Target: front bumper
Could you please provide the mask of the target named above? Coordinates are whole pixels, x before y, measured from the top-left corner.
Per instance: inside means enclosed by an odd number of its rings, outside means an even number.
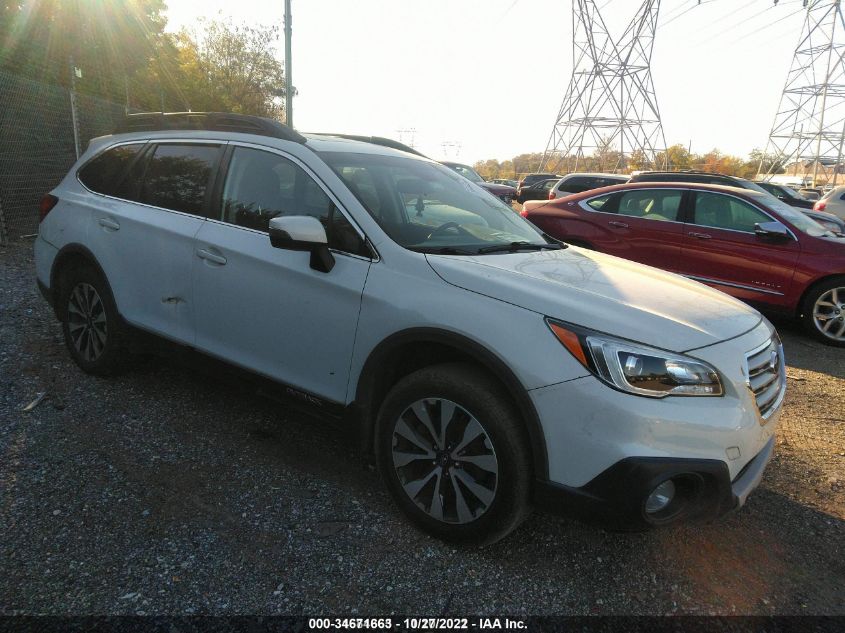
[[[782,412],[783,391],[772,409],[761,415],[748,375],[748,358],[755,359],[772,339],[775,330],[765,321],[745,335],[687,353],[719,369],[726,393],[720,397],[650,399],[620,392],[589,376],[529,391],[543,428],[548,456],[548,483],[537,483],[538,507],[556,508],[574,515],[641,527],[656,524],[642,515],[645,498],[665,479],[679,477],[690,499],[684,512],[671,518],[715,517],[743,504],[760,480],[764,469],[771,456],[777,422]]]
[[[662,458],[658,457],[632,457],[621,460],[603,472],[584,486],[575,488],[549,482],[536,482],[534,502],[539,509],[616,529],[628,530],[644,529],[683,520],[712,520],[742,506],[761,480],[763,472],[773,453],[774,441],[773,436],[760,453],[751,460],[735,479],[731,481],[727,464],[719,460]],[[677,483],[678,494],[668,512],[658,515],[650,515],[645,512],[646,499],[657,486],[670,479]]]

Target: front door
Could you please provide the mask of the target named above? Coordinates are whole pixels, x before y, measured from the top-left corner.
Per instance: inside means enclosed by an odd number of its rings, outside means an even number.
[[[730,194],[716,192],[694,191],[691,203],[691,217],[685,231],[681,273],[749,302],[781,306],[792,282],[794,266],[800,252],[799,243],[793,239],[786,241],[768,241],[755,235],[755,224],[774,221],[773,217],[749,202]]]
[[[364,285],[371,262],[364,240],[328,194],[296,160],[271,151],[239,146],[232,148],[216,216],[203,224],[195,240],[194,292],[196,309],[196,347],[209,353],[313,395],[336,402],[344,402],[353,346]],[[328,274],[310,268],[310,253],[273,248],[268,237],[269,219],[281,215],[310,215],[322,220],[336,263]]]

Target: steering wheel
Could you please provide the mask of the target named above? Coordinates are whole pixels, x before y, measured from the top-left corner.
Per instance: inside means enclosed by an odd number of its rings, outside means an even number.
[[[472,235],[471,233],[462,227],[456,222],[451,221],[443,224],[438,227],[427,236],[427,239],[431,239],[439,234],[444,232],[450,229],[456,229],[459,233],[467,235]]]

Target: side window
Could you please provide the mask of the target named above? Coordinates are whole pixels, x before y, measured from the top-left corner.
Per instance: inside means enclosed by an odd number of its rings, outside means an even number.
[[[771,221],[771,218],[751,205],[739,199],[720,194],[713,193],[697,192],[695,197],[694,223],[701,226],[754,233],[755,224]]]
[[[625,192],[619,198],[618,213],[625,216],[664,221],[677,221],[682,197],[682,191],[667,189],[639,189]]]
[[[580,193],[589,190],[593,188],[590,184],[588,179],[581,177],[575,177],[563,182],[559,188],[560,191],[566,191],[572,193]]]
[[[596,211],[603,211],[610,212],[610,205],[608,203],[612,196],[612,194],[610,194],[594,198],[586,202],[587,206]]]
[[[549,180],[543,184],[542,189],[549,191],[556,185],[557,181],[553,180]]]
[[[222,218],[225,222],[262,231],[268,231],[270,219],[278,216],[305,215],[317,218],[325,227],[330,248],[369,257],[368,250],[357,232],[322,189],[304,170],[290,160],[274,153],[239,147],[233,150],[223,191]]]
[[[205,196],[209,185],[209,181],[220,150],[218,145],[196,145],[162,144],[157,146],[147,165],[140,198],[142,203],[196,215],[202,215]]]
[[[78,177],[84,186],[97,193],[112,195],[123,175],[140,152],[144,145],[143,143],[115,146],[100,154],[90,161],[79,170]]]

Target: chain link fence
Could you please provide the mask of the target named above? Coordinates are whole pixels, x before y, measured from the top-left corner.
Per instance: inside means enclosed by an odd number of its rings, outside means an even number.
[[[75,135],[78,139],[80,152],[84,150],[91,138],[111,132],[126,113],[122,105],[90,96],[72,93],[66,88],[42,83],[0,71],[0,244],[37,232],[39,202],[42,195],[57,185],[76,159]],[[75,117],[73,110],[72,95],[75,100]]]

